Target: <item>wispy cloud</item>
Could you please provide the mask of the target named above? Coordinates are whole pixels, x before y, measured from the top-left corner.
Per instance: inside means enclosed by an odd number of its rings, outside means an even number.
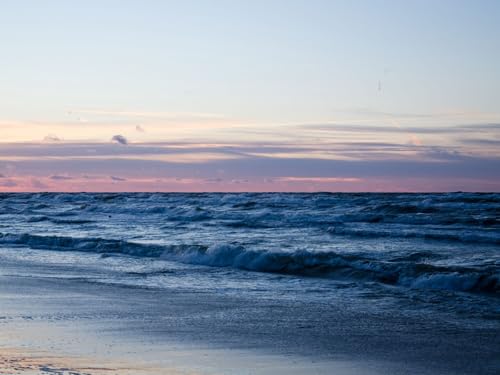
[[[36,189],[40,189],[43,190],[48,188],[50,186],[46,184],[39,179],[37,178],[31,178],[31,186]]]
[[[407,112],[387,111],[370,108],[343,108],[345,109],[335,108],[333,113],[345,120],[376,122],[382,120],[386,120],[398,122],[413,122],[441,124],[450,123],[469,123],[479,121],[482,123],[493,122],[498,122],[500,119],[500,112],[470,111],[472,110],[445,110],[429,112]]]
[[[457,134],[483,132],[500,132],[500,123],[472,124],[459,125],[439,126],[423,126],[419,127],[409,126],[391,126],[376,124],[367,125],[359,124],[326,123],[322,124],[312,124],[298,124],[294,126],[299,129],[335,132],[364,133],[408,133],[431,134]]]
[[[59,137],[53,134],[48,134],[50,135],[45,136],[43,140],[46,142],[59,142],[62,140]]]
[[[291,176],[287,177],[280,177],[275,179],[275,181],[292,182],[301,182],[322,183],[335,183],[356,182],[360,182],[364,180],[362,178],[346,177],[296,177]]]
[[[128,143],[128,139],[122,135],[114,135],[111,139],[111,141],[124,145],[127,145]]]
[[[77,191],[91,186],[95,190],[109,190],[206,191],[303,191],[328,190],[357,191],[384,188],[388,190],[412,190],[411,181],[423,189],[428,182],[427,188],[461,190],[500,189],[500,152],[497,147],[500,137],[500,123],[468,124],[428,127],[316,123],[267,128],[240,128],[225,140],[216,134],[213,138],[167,141],[155,139],[154,128],[146,134],[140,131],[137,124],[129,124],[127,128],[117,128],[100,142],[78,142],[50,141],[22,143],[18,142],[0,144],[0,171],[4,172],[15,186],[2,186],[2,190],[53,190],[62,189]],[[128,142],[127,134],[134,134],[134,142]]]
[[[119,110],[82,109],[78,109],[70,111],[71,114],[81,114],[105,116],[122,118],[126,117],[131,118],[139,118],[162,119],[178,119],[182,118],[186,119],[190,118],[199,119],[222,119],[227,117],[223,114],[211,113],[170,112],[154,111],[141,111]]]
[[[471,139],[460,139],[461,143],[469,145],[473,145],[491,147],[500,147],[500,139],[479,139],[473,138]]]
[[[49,177],[50,179],[55,180],[72,180],[73,178],[73,177],[65,175],[53,175]]]
[[[127,179],[121,177],[115,176],[110,176],[110,179],[114,181],[123,182],[121,181],[126,181]]]
[[[0,181],[0,186],[3,187],[8,188],[12,188],[17,186],[17,183],[10,179],[6,180]]]

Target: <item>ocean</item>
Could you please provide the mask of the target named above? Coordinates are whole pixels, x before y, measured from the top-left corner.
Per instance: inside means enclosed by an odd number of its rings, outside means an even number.
[[[368,194],[327,193],[305,194],[264,193],[216,194],[146,193],[40,193],[26,194],[0,194],[0,270],[5,274],[14,272],[12,265],[23,264],[25,276],[57,280],[61,283],[77,280],[94,285],[110,285],[139,290],[174,290],[179,293],[210,293],[229,298],[244,296],[245,300],[270,301],[278,306],[321,306],[322,316],[314,316],[314,309],[290,311],[292,322],[300,321],[307,330],[308,316],[315,322],[327,319],[327,310],[341,306],[375,316],[390,316],[394,312],[426,327],[434,321],[445,321],[452,327],[467,327],[473,332],[500,332],[500,194],[451,193],[441,194]],[[331,335],[315,341],[314,350],[332,352]],[[428,336],[440,334],[438,328]],[[499,345],[495,338],[489,345]]]
[[[481,300],[488,306],[499,300],[500,284],[500,194],[475,194],[463,193],[441,194],[172,194],[152,193],[129,194],[4,194],[0,195],[0,248],[15,249],[11,256],[38,256],[45,261],[56,261],[70,251],[76,262],[85,253],[99,254],[94,260],[98,267],[109,257],[113,257],[113,273],[98,281],[121,282],[159,287],[173,282],[190,288],[192,280],[199,280],[191,287],[218,288],[222,293],[241,292],[281,293],[293,284],[293,294],[311,294],[308,285],[315,284],[314,295],[318,298],[348,287],[361,292],[365,289],[379,289],[381,295],[431,295],[454,308],[463,308],[463,299]],[[136,271],[119,272],[120,260],[133,256]],[[259,273],[269,274],[270,280],[262,279]],[[198,266],[188,268],[179,264]]]

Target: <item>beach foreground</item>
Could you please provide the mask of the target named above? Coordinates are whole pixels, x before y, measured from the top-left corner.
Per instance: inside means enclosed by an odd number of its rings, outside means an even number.
[[[221,373],[258,374],[388,374],[494,374],[500,365],[498,354],[500,343],[498,331],[449,324],[445,321],[427,320],[425,316],[411,319],[398,313],[374,315],[353,310],[347,305],[323,305],[304,306],[299,302],[277,303],[270,300],[248,300],[244,298],[218,296],[214,293],[181,292],[90,283],[76,277],[69,279],[32,276],[45,270],[28,265],[2,263],[0,283],[1,318],[0,323],[0,374],[217,374]]]

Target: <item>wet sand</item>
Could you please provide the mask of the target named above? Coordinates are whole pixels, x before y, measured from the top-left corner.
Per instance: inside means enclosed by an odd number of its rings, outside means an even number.
[[[160,373],[164,374],[181,375],[182,373],[173,369],[161,368],[151,368],[146,365],[139,366],[135,366],[131,363],[126,365],[126,360],[122,360],[121,363],[113,363],[101,360],[99,365],[96,365],[95,359],[78,357],[61,356],[27,349],[0,348],[0,374],[9,374],[13,375],[18,374],[57,374],[80,375],[109,375],[114,374],[135,375],[151,375]]]
[[[377,315],[343,306],[324,304],[305,305],[297,301],[256,300],[218,295],[214,293],[177,291],[169,289],[135,288],[118,285],[91,283],[79,278],[66,279],[39,277],[33,266],[1,264],[0,269],[0,374],[26,374],[37,373],[60,374],[296,374],[459,374],[495,374],[500,366],[498,329],[478,330],[473,327],[460,327],[441,321],[429,321],[399,316],[396,310],[390,315]]]

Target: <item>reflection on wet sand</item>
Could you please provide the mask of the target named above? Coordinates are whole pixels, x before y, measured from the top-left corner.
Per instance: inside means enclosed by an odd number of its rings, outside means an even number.
[[[11,375],[20,374],[24,375],[39,374],[76,375],[112,375],[110,374],[131,375],[133,374],[142,375],[163,374],[168,375],[174,375],[187,374],[173,369],[164,369],[141,367],[123,363],[119,364],[114,363],[96,364],[89,358],[82,358],[54,355],[49,353],[39,352],[33,352],[25,350],[10,348],[0,348],[0,374],[7,374]]]

